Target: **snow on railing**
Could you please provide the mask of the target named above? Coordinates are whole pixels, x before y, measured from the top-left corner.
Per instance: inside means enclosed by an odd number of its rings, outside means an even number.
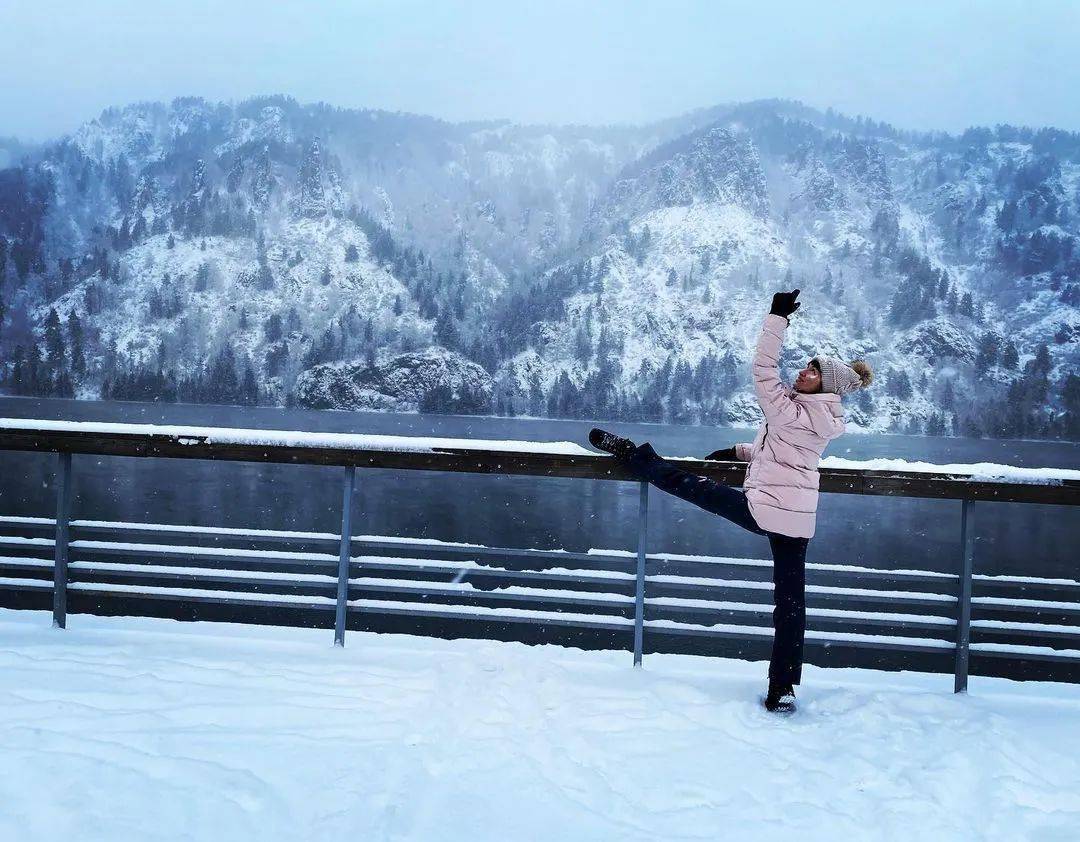
[[[1047,467],[1029,468],[986,462],[941,464],[885,458],[858,460],[829,456],[821,460],[820,467],[826,469],[842,469],[864,471],[893,472],[900,474],[946,474],[971,480],[1010,483],[1027,483],[1057,485],[1067,481],[1080,482],[1080,470]]]
[[[546,442],[402,436],[321,432],[118,423],[106,422],[0,418],[0,435],[6,430],[35,430],[44,433],[70,433],[91,436],[135,436],[172,439],[188,445],[244,445],[266,447],[311,448],[389,452],[430,453],[440,451],[494,451],[502,453],[523,453],[570,456],[596,456],[595,452],[570,442]]]

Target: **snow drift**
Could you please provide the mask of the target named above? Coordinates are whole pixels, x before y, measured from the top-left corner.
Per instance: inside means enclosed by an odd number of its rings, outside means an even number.
[[[632,669],[627,654],[489,642],[436,640],[355,634],[345,650],[329,647],[324,630],[287,630],[135,619],[75,617],[65,633],[50,628],[44,613],[0,611],[0,838],[25,840],[205,839],[316,840],[347,838],[412,840],[563,839],[587,840],[778,839],[1067,839],[1080,824],[1080,687],[975,678],[971,695],[953,696],[948,677],[807,668],[797,716],[775,719],[758,706],[765,665],[683,656],[652,655],[645,670]]]

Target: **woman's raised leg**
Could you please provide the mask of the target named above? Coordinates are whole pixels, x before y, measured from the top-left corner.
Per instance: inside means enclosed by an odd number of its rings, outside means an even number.
[[[636,448],[627,463],[630,469],[659,489],[685,500],[705,510],[718,515],[756,534],[766,534],[758,526],[750,511],[742,491],[683,470],[660,457],[649,444],[645,443]]]

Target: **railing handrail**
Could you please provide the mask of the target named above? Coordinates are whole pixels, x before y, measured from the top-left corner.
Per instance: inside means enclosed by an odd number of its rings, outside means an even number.
[[[140,457],[175,458],[408,470],[418,470],[630,481],[639,479],[608,456],[595,454],[571,443],[497,442],[462,439],[257,430],[171,425],[167,426],[94,422],[69,422],[35,419],[0,419],[0,450],[13,450]],[[1027,479],[1020,481],[985,478],[962,473],[838,468],[820,468],[820,491],[830,493],[1069,505],[1080,505],[1080,479]],[[747,469],[740,463],[679,459],[681,467],[732,486],[741,486]],[[472,446],[506,444],[506,449]]]

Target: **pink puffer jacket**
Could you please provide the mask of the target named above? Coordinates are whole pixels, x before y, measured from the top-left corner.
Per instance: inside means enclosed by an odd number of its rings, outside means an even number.
[[[813,537],[815,530],[819,482],[818,461],[829,441],[843,434],[845,427],[840,396],[832,393],[802,394],[784,386],[779,379],[778,361],[784,333],[788,325],[786,318],[770,314],[766,317],[753,361],[752,371],[757,398],[766,418],[753,444],[736,444],[736,452],[738,459],[750,462],[743,486],[750,510],[759,526],[764,530],[794,537]]]

